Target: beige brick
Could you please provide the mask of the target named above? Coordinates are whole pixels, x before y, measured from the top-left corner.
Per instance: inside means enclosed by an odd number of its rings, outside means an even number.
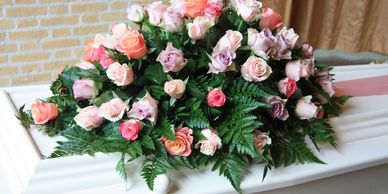
[[[74,13],[83,13],[94,12],[98,12],[103,11],[107,9],[107,4],[105,3],[91,3],[87,4],[73,4],[71,8],[73,14]]]
[[[17,68],[18,70],[17,66],[1,66],[0,69],[0,76],[9,75],[16,75],[18,71]]]
[[[37,39],[44,38],[48,36],[48,34],[47,30],[28,30],[28,31],[10,32],[9,35],[10,40],[20,40]]]
[[[129,3],[127,2],[129,1],[114,1],[116,2],[112,2],[110,6],[111,9],[118,10],[126,10],[126,7],[127,9]]]
[[[7,12],[7,16],[13,17],[17,17],[30,16],[44,15],[48,12],[47,11],[46,7],[38,6],[40,7],[16,7],[12,8],[12,7],[7,9],[6,12]]]
[[[49,53],[39,52],[40,53],[35,53],[19,54],[12,56],[12,63],[21,62],[31,62],[43,60],[47,60],[50,56],[50,54]]]
[[[71,50],[58,50],[60,51],[56,51],[54,57],[56,59],[61,58],[65,58],[70,57],[72,53],[71,54]]]
[[[106,32],[109,26],[105,24],[104,25],[100,25],[86,26],[79,27],[74,29],[74,32],[73,30],[74,35],[80,35],[89,34],[93,34],[97,33]]]
[[[5,39],[5,33],[0,33],[0,41],[6,40]]]
[[[67,25],[72,25],[78,23],[78,16],[61,16],[57,17],[54,17],[41,19],[41,25],[44,26],[53,26],[62,25],[60,26]]]
[[[8,86],[9,84],[9,79],[5,78],[0,78],[0,86]]]
[[[82,15],[81,20],[81,21],[85,23],[89,23],[98,22],[99,20],[98,15],[96,14],[90,14],[86,15]]]
[[[14,24],[12,20],[2,19],[0,19],[0,29],[10,29],[14,28]]]
[[[39,43],[32,42],[30,43],[24,43],[19,45],[19,50],[23,51],[30,50],[36,50],[40,48],[40,47]]]
[[[36,2],[36,0],[16,0],[16,4],[32,4]]]
[[[44,70],[49,71],[57,71],[59,72],[60,70],[68,65],[73,65],[80,62],[78,61],[80,60],[62,60],[58,61],[51,61],[45,64],[44,65]]]
[[[18,20],[18,22],[16,23],[18,23],[17,27],[19,28],[23,28],[32,27],[37,25],[37,19],[33,18],[31,19],[24,19]]]
[[[75,39],[65,39],[61,40],[50,40],[42,42],[42,48],[45,49],[60,48],[64,48],[79,45],[79,40]]]
[[[1,0],[0,3],[0,5],[8,5],[12,3],[12,0]]]
[[[40,64],[32,63],[34,64],[26,64],[20,67],[20,72],[23,73],[29,73],[36,72],[40,71]]]
[[[74,2],[78,0],[39,0],[40,3],[48,3],[61,2],[65,3]]]
[[[65,14],[69,13],[69,6],[67,5],[57,5],[53,6],[50,6],[50,14],[53,15]]]
[[[0,64],[7,64],[8,62],[8,56],[0,56]]]
[[[101,17],[103,21],[116,21],[123,20],[124,17],[125,19],[125,13],[103,13]]]
[[[0,53],[7,53],[14,52],[18,49],[17,48],[16,44],[0,44]]]
[[[55,29],[52,31],[52,35],[54,38],[59,37],[70,36],[71,32],[71,29],[67,28],[62,28],[58,29]]]
[[[41,73],[43,74],[25,75],[21,75],[12,79],[12,81],[11,79],[12,85],[31,84],[40,83],[48,83],[51,79],[51,74],[49,73]]]

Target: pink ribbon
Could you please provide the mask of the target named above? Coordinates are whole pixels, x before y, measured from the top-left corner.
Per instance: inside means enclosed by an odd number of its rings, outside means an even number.
[[[388,95],[388,75],[383,76],[374,77],[343,81],[337,82],[334,84],[335,94],[337,95],[341,95],[362,96],[387,95]]]

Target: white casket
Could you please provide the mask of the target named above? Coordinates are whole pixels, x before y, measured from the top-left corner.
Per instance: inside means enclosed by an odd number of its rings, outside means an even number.
[[[268,194],[289,193],[309,194],[314,193],[350,193],[355,194],[374,193],[379,194],[388,193],[388,148],[388,95],[353,97],[344,108],[344,114],[340,117],[331,119],[337,134],[338,149],[325,145],[318,155],[327,165],[315,164],[295,165],[285,168],[280,168],[269,172],[264,182],[261,181],[263,165],[258,164],[251,167],[249,173],[245,175],[241,187],[245,193],[264,193]],[[28,106],[36,97],[43,98],[50,95],[48,85],[36,86],[13,87],[0,89],[0,193],[8,194],[29,193],[87,193],[100,194],[113,193],[117,194],[124,193],[151,193],[139,175],[139,166],[135,163],[128,166],[129,178],[128,186],[124,183],[115,171],[115,167],[120,155],[112,155],[98,154],[94,157],[88,156],[75,156],[52,159],[45,159],[44,156],[49,154],[55,145],[55,139],[48,138],[36,130],[28,131],[23,128],[15,116],[17,108],[24,104]],[[172,192],[181,194],[230,193],[235,192],[230,183],[216,172],[205,170],[198,172],[184,170],[177,172],[171,172],[169,176],[173,184]],[[388,63],[377,65],[365,65],[336,67],[334,71],[336,81],[364,78],[384,75],[388,75]]]

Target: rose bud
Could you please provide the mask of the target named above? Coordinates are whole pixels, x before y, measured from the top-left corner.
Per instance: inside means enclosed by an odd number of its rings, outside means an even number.
[[[306,96],[304,97],[299,99],[297,103],[295,111],[297,115],[301,120],[305,120],[309,119],[316,118],[319,112],[319,109],[317,105],[312,102],[311,103],[312,96]]]
[[[98,111],[98,115],[112,122],[115,122],[121,119],[126,111],[128,111],[129,108],[127,104],[126,104],[119,98],[115,98],[103,104],[100,107]]]
[[[107,77],[111,80],[118,86],[124,86],[128,85],[134,81],[134,74],[131,68],[126,64],[121,65],[117,61],[109,66],[106,72],[107,73]]]
[[[203,129],[201,132],[203,136],[207,138],[206,140],[200,140],[195,146],[195,148],[200,148],[200,152],[206,155],[212,156],[215,154],[216,150],[221,148],[222,147],[222,143],[220,138],[219,137],[215,132],[210,129]]]
[[[208,18],[203,16],[199,16],[194,19],[193,22],[187,24],[187,28],[189,37],[193,40],[196,40],[203,39],[206,34],[206,33],[210,27],[212,27],[214,24],[215,23]]]
[[[102,124],[103,120],[103,118],[98,115],[98,107],[93,105],[94,106],[89,106],[82,109],[78,110],[79,113],[74,117],[74,119],[77,125],[86,130],[89,131],[100,126]]]
[[[285,104],[287,100],[284,100],[277,96],[272,96],[267,99],[267,102],[271,104],[272,106],[269,110],[270,113],[273,118],[276,118],[285,121],[289,116],[288,110],[286,109]]]
[[[226,100],[226,97],[224,93],[220,90],[216,88],[215,88],[208,93],[207,98],[207,102],[210,107],[221,107],[225,104]]]
[[[257,150],[258,151],[262,153],[264,150],[265,145],[270,145],[272,143],[270,138],[267,133],[262,132],[259,130],[255,130],[253,134],[253,141],[254,145]]]
[[[31,106],[31,112],[33,119],[34,123],[38,125],[44,124],[48,122],[49,121],[54,120],[58,115],[58,110],[57,106],[53,103],[42,103],[38,98]]]
[[[260,1],[254,0],[247,0],[249,1],[243,0],[235,0],[234,2],[233,0],[234,7],[236,7],[238,15],[240,15],[243,20],[247,22],[252,22],[257,21],[257,20],[259,17],[261,12],[260,8],[262,8],[262,4]]]
[[[94,98],[98,93],[98,91],[93,80],[87,79],[82,79],[78,80],[75,80],[73,86],[73,90],[74,98],[77,100],[86,100]]]
[[[288,98],[294,94],[297,90],[297,85],[296,81],[291,79],[287,77],[287,78],[280,80],[278,84],[278,91],[283,94]]]
[[[262,11],[264,15],[260,20],[259,24],[261,28],[269,28],[271,31],[279,27],[283,24],[283,20],[281,16],[273,10],[269,8],[263,8]]]
[[[140,121],[136,120],[131,120],[127,121],[120,123],[119,129],[123,138],[124,138],[128,141],[133,141],[137,139],[138,138],[138,134],[139,132],[142,128],[142,124]]]
[[[127,7],[127,17],[130,21],[135,22],[139,22],[143,21],[144,15],[145,15],[145,11],[143,6],[137,3],[133,3],[128,9]]]

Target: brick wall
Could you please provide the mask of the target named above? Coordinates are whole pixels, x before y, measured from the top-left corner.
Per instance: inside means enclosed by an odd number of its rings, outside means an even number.
[[[97,32],[107,32],[112,23],[126,22],[126,8],[131,1],[127,0],[0,0],[0,27],[1,31],[0,36],[0,86],[20,85],[48,83],[55,78],[57,73],[67,64],[75,64],[80,60],[85,46],[94,36]],[[143,1],[141,2],[149,2],[150,0]]]

